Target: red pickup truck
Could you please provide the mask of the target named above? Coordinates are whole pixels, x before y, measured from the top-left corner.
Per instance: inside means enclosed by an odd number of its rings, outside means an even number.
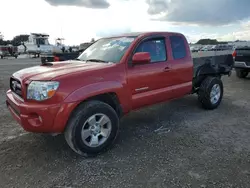
[[[74,151],[81,155],[95,155],[106,150],[115,140],[119,127],[119,119],[131,111],[150,105],[171,100],[195,93],[204,109],[216,109],[221,102],[223,94],[223,84],[221,80],[221,75],[230,75],[233,65],[232,53],[227,55],[192,58],[186,38],[181,33],[159,32],[146,32],[144,33],[132,33],[99,39],[89,47],[75,60],[64,61],[55,63],[48,62],[41,65],[21,70],[13,74],[10,79],[10,90],[6,92],[7,97],[6,104],[12,115],[26,131],[41,133],[64,133],[66,141]]]

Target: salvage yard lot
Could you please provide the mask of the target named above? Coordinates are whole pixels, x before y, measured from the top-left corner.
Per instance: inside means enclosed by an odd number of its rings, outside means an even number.
[[[13,120],[5,106],[5,93],[9,86],[9,76],[14,72],[23,68],[40,64],[39,59],[5,59],[0,61],[0,183],[0,187],[43,187],[47,188],[58,187],[117,187],[168,187],[249,187],[250,179],[250,79],[240,80],[233,73],[231,77],[223,77],[224,89],[224,96],[221,106],[213,111],[206,111],[199,107],[196,94],[181,99],[143,109],[130,114],[122,119],[120,133],[115,145],[111,150],[95,158],[85,159],[78,156],[69,148],[61,135],[54,137],[42,135],[27,133]],[[161,128],[159,132],[154,131]]]

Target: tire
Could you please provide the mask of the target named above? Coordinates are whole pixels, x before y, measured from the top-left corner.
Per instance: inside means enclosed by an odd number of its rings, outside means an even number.
[[[82,104],[77,107],[70,118],[65,131],[64,134],[66,140],[71,149],[81,156],[90,157],[95,156],[101,153],[106,151],[108,148],[112,146],[117,136],[119,128],[119,119],[117,114],[115,110],[109,105],[100,101],[90,101]],[[104,126],[111,127],[109,134],[107,132],[106,138],[99,135],[104,141],[100,145],[92,147],[90,145],[92,137],[94,138],[95,136],[91,136],[84,139],[82,137],[82,129],[84,128],[85,131],[90,131],[91,126],[87,122],[89,118],[93,117],[93,115],[97,115],[100,114],[107,119],[111,121]],[[102,131],[98,133],[92,133],[97,135],[102,133]]]
[[[247,77],[249,72],[246,70],[244,70],[236,69],[236,76],[239,78],[246,78]]]
[[[220,104],[222,100],[224,90],[223,89],[223,84],[220,78],[214,77],[209,77],[205,78],[203,82],[202,82],[198,91],[198,99],[204,109],[211,110],[216,109]],[[210,97],[212,91],[214,95],[216,93],[218,94],[213,96],[215,97]],[[215,100],[216,99],[218,100]]]
[[[1,59],[3,59],[3,56],[1,56]]]

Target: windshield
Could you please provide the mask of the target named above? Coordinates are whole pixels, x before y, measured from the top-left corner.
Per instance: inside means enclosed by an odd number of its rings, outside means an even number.
[[[111,62],[115,63],[119,62],[131,44],[135,39],[136,37],[132,36],[134,37],[129,37],[109,38],[104,38],[97,41],[85,50],[78,58],[78,60],[83,61],[90,61],[107,62]]]

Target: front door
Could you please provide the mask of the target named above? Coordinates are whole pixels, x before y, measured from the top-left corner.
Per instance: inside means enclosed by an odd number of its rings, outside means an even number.
[[[149,52],[151,57],[151,62],[148,64],[138,64],[128,67],[128,83],[129,87],[132,97],[132,109],[136,109],[139,108],[166,100],[172,98],[171,83],[171,66],[167,60],[167,48],[166,41],[165,37],[159,37],[155,38],[150,38],[142,41],[137,47],[133,53],[140,52]]]

